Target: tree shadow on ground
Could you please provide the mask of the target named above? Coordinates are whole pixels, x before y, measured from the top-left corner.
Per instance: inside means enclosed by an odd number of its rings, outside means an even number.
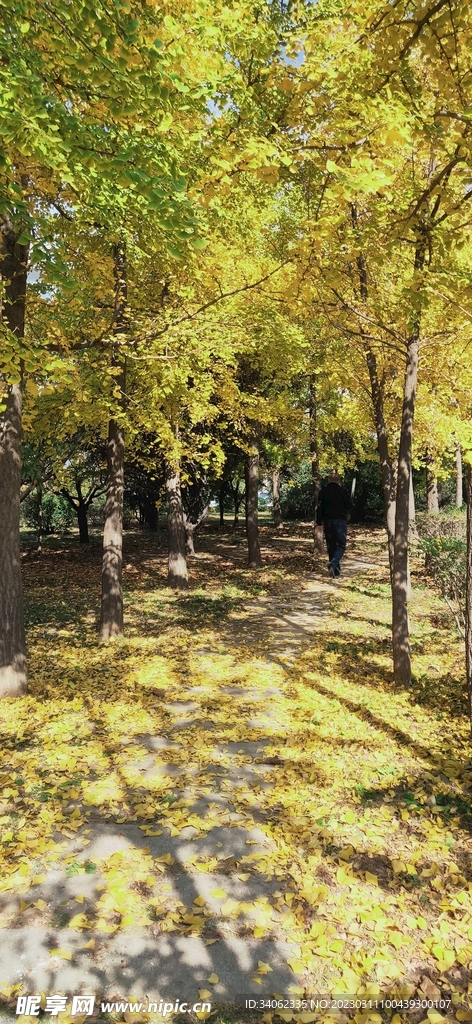
[[[303,619],[316,599],[284,589],[269,650],[264,620],[258,638],[251,617],[229,622],[241,606],[238,594],[162,596],[171,625],[160,632],[160,614],[151,608],[147,619],[141,605],[133,613],[131,628],[140,633],[103,648],[90,635],[90,571],[98,566],[95,556],[70,579],[56,562],[53,594],[41,583],[45,622],[58,621],[46,644],[39,643],[31,699],[38,701],[34,719],[23,719],[16,739],[4,732],[8,771],[19,774],[11,813],[27,818],[24,828],[34,828],[42,809],[49,815],[52,837],[67,844],[45,882],[23,892],[24,901],[43,899],[59,913],[50,923],[36,907],[16,914],[8,938],[10,967],[17,974],[34,961],[44,991],[78,991],[93,985],[107,998],[132,992],[196,998],[212,970],[220,977],[213,997],[286,990],[295,978],[287,964],[294,936],[281,925],[292,909],[306,939],[323,903],[345,897],[337,872],[345,861],[346,827],[334,828],[329,817],[314,818],[310,791],[322,802],[332,789],[328,750],[365,749],[365,736],[379,752],[387,738],[439,771],[430,749],[392,721],[368,706],[373,684],[388,693],[390,678],[382,642],[359,640],[350,622],[340,621],[338,632],[329,628],[329,613],[335,613],[342,596],[331,589],[316,595],[318,636]],[[390,859],[360,830],[351,864],[361,878],[363,896],[375,906],[378,896],[365,874],[376,875],[382,892],[412,891],[408,872],[394,873]],[[343,707],[350,717],[350,732],[321,743],[315,758],[310,740],[318,729],[313,705],[305,722],[292,713],[301,685],[335,707]],[[410,840],[421,824],[421,811],[409,806],[404,780],[356,793],[353,808],[389,805],[398,817],[398,833]],[[151,909],[152,920],[138,929],[120,925],[124,918],[113,892],[124,863],[128,896]],[[210,894],[215,885],[238,903],[258,903],[262,920],[265,899],[272,908],[263,936],[254,937],[254,918],[246,911],[221,913],[222,900]],[[340,973],[339,961],[314,954],[312,967],[319,992]],[[456,804],[466,827],[470,827],[466,785],[458,784],[458,799],[440,814],[451,819]],[[147,582],[157,588],[153,553],[134,587],[142,603]],[[74,952],[72,961],[51,964],[50,949],[66,943]],[[83,906],[91,927],[83,933],[64,927]],[[260,959],[274,967],[261,987],[251,979]],[[19,765],[33,764],[37,791],[26,788]],[[246,601],[255,576],[241,569],[237,581]],[[341,692],[336,681],[348,672],[348,686],[360,685],[359,699]],[[200,562],[198,580],[216,581],[215,564]],[[112,898],[109,908],[96,906],[100,884]],[[290,636],[296,649],[291,666],[283,656]],[[98,927],[100,913],[117,931],[109,935]],[[420,768],[417,785],[429,793],[430,779]],[[89,886],[82,905],[76,903],[79,881]],[[74,812],[85,818],[74,843]],[[446,779],[440,799],[456,795]],[[280,696],[282,721],[270,712]],[[405,807],[410,808],[414,826],[400,817]],[[10,849],[17,860],[23,848],[13,840]],[[91,934],[96,938],[95,950],[83,949]],[[295,617],[282,607],[293,600]],[[365,932],[366,949],[377,940]],[[115,785],[115,793],[106,795],[106,782]],[[174,864],[158,860],[170,852]],[[318,676],[332,674],[331,686]],[[89,826],[89,845],[82,843]]]

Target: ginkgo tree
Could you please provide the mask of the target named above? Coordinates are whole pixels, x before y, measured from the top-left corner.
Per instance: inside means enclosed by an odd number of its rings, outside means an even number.
[[[3,150],[1,208],[2,226],[3,332],[7,353],[1,362],[6,402],[1,421],[2,535],[6,585],[0,611],[2,693],[21,693],[27,685],[19,557],[18,522],[22,378],[39,367],[60,380],[63,352],[49,360],[47,341],[34,342],[34,332],[25,332],[25,303],[28,262],[47,266],[47,282],[53,289],[67,274],[67,260],[51,226],[51,208],[67,220],[78,216],[94,230],[106,232],[114,259],[115,313],[108,328],[112,366],[120,367],[117,338],[126,333],[126,271],[124,223],[129,212],[151,218],[157,230],[168,232],[167,248],[170,256],[180,256],[179,234],[195,235],[197,216],[185,194],[186,180],[182,162],[188,151],[188,131],[193,115],[197,113],[196,133],[199,138],[203,116],[208,120],[208,101],[218,91],[226,104],[232,77],[236,77],[240,101],[248,85],[235,62],[228,61],[228,33],[237,37],[238,5],[223,12],[218,4],[182,2],[177,10],[151,4],[118,3],[113,10],[84,1],[71,7],[65,0],[57,0],[51,5],[33,4],[28,0],[14,6],[7,0],[1,4],[8,13],[0,38],[2,60]],[[104,555],[103,636],[120,631],[121,499],[122,426],[119,419],[123,404],[119,399],[109,418],[109,500]],[[271,12],[268,4],[266,21],[258,28],[256,18],[247,23],[253,44],[264,38]]]
[[[470,225],[468,209],[469,190],[468,122],[461,117],[440,118],[437,106],[438,65],[429,68],[429,59],[414,45],[427,21],[419,21],[410,44],[401,53],[403,71],[394,63],[382,83],[382,56],[374,61],[370,38],[372,9],[366,18],[355,6],[345,24],[342,38],[337,32],[335,14],[326,37],[326,60],[337,75],[323,75],[315,15],[304,48],[305,60],[288,70],[292,102],[290,138],[295,155],[310,165],[311,202],[298,251],[298,296],[310,300],[310,282],[317,282],[315,302],[323,308],[327,319],[361,353],[368,372],[383,478],[392,580],[394,666],[396,683],[407,684],[411,674],[408,627],[408,515],[414,418],[420,346],[424,341],[451,342],[458,328],[444,321],[448,300],[441,296],[441,282],[457,295],[464,284],[452,251],[467,241]],[[376,42],[388,35],[387,15],[376,24]],[[405,66],[415,85],[417,101],[404,85]],[[385,83],[397,75],[395,90]]]

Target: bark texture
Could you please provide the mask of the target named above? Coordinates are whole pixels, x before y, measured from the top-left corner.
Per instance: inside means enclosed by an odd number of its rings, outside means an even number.
[[[79,540],[80,544],[89,543],[88,518],[88,509],[84,502],[82,502],[77,509],[77,517],[79,532]]]
[[[26,645],[24,628],[19,525],[20,505],[21,457],[21,388],[17,385],[10,389],[5,412],[0,416],[0,557],[1,575],[0,598],[0,697],[23,695],[27,689]]]
[[[181,493],[180,470],[178,465],[167,462],[166,467],[167,522],[168,546],[168,585],[175,589],[186,589],[188,581],[187,572],[187,543],[184,514]]]
[[[24,627],[19,525],[21,473],[22,404],[21,388],[18,383],[8,389],[6,407],[0,415],[0,559],[1,575],[0,598],[0,696],[20,696],[27,691],[26,643]],[[17,243],[18,235],[6,213],[0,216],[0,275],[4,283],[4,300],[0,312],[0,319],[20,339],[24,333],[28,247]]]
[[[103,540],[101,616],[100,618],[100,639],[105,640],[123,634],[124,625],[122,574],[122,546],[124,479],[124,431],[120,422],[112,417],[109,422],[107,454],[107,491]],[[124,399],[126,367],[119,350],[120,339],[126,332],[128,326],[126,308],[127,298],[126,253],[123,243],[116,243],[113,247],[115,290],[114,335],[112,350],[112,364],[121,370],[116,380],[121,392],[120,407],[124,409]]]
[[[466,475],[467,522],[467,544],[466,589],[466,672],[469,719],[472,731],[472,466],[468,465]]]
[[[323,551],[323,534],[317,529],[316,522],[320,486],[319,461],[318,444],[317,417],[317,401],[316,378],[313,374],[310,378],[309,397],[309,441],[313,498],[314,549],[320,553]]]
[[[462,508],[463,502],[463,471],[461,447],[459,443],[456,446],[456,507]]]
[[[439,502],[438,483],[433,464],[433,458],[431,454],[427,453],[425,461],[426,474],[427,511],[432,514],[439,514]]]
[[[122,427],[112,418],[109,423],[107,458],[108,479],[103,540],[102,589],[100,636],[103,641],[122,634],[124,625],[122,579],[122,533],[124,478],[124,435]]]
[[[256,568],[262,566],[259,537],[258,514],[259,468],[259,452],[255,446],[247,457],[246,466],[246,478],[247,482],[246,491],[246,507],[247,511],[246,520],[246,528],[248,548],[248,563],[250,568]]]
[[[273,519],[275,528],[279,529],[283,526],[282,517],[282,512],[280,500],[280,469],[277,468],[272,471],[272,487],[273,509]]]
[[[371,395],[379,456],[386,523],[389,562],[391,582],[393,587],[395,520],[396,483],[394,467],[389,450],[387,430],[384,411],[384,381],[380,379],[376,357],[363,326],[361,324],[360,329],[369,376]],[[367,269],[364,257],[361,252],[357,258],[357,267],[359,287],[359,296],[362,302],[367,303],[369,295]],[[354,203],[351,208],[351,212],[353,227],[357,230],[358,223],[357,210]]]
[[[395,521],[395,475],[394,468],[389,451],[387,430],[384,413],[383,388],[379,379],[376,356],[366,343],[365,350],[366,362],[369,374],[375,426],[377,437],[377,444],[379,455],[386,524],[390,573],[393,580]]]
[[[393,582],[392,593],[392,629],[394,676],[396,685],[409,686],[411,679],[411,659],[409,635],[408,603],[409,589],[408,552],[411,458],[416,391],[418,373],[419,327],[411,335],[408,343],[402,412],[402,417],[397,474]]]

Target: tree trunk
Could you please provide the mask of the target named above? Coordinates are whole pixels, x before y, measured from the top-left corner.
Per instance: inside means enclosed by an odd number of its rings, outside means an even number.
[[[226,488],[225,483],[221,482],[219,489],[219,525],[222,530],[224,527],[224,503]]]
[[[108,479],[103,540],[102,589],[100,632],[100,639],[104,640],[123,634],[122,547],[123,499],[124,483],[124,431],[113,418],[109,423],[107,458]]]
[[[26,641],[24,627],[20,543],[21,438],[22,432],[22,400],[20,384],[13,384],[8,389],[5,408],[0,414],[0,557],[1,575],[0,598],[0,696],[20,696],[27,691]],[[24,336],[28,246],[18,244],[18,235],[6,213],[0,216],[0,275],[4,283],[4,299],[0,309],[0,318],[19,340]]]
[[[273,508],[273,518],[275,529],[281,529],[283,524],[282,521],[282,513],[280,501],[280,470],[277,468],[272,471],[272,486]]]
[[[9,389],[6,408],[0,417],[0,555],[1,575],[0,598],[0,697],[23,695],[27,690],[26,646],[24,629],[19,525],[20,507],[21,459],[21,391],[18,384]]]
[[[469,463],[466,472],[467,529],[466,581],[466,672],[469,719],[472,731],[472,467]]]
[[[239,513],[240,507],[244,498],[245,500],[245,494],[241,495],[239,488],[239,480],[235,488],[230,484],[233,497],[234,505],[234,512],[233,527],[237,527],[239,523]]]
[[[88,511],[86,503],[83,501],[79,503],[77,510],[77,516],[79,532],[79,543],[84,544],[89,542],[88,519]]]
[[[38,511],[37,522],[37,537],[36,550],[38,554],[41,554],[42,550],[43,522],[42,502],[43,498],[43,490],[41,484],[39,484],[37,490],[37,507]]]
[[[418,375],[419,327],[413,331],[408,342],[397,475],[393,579],[392,596],[392,627],[394,678],[397,686],[409,686],[411,682],[411,660],[409,636],[408,605],[409,576],[408,561],[409,508],[412,443],[417,379]]]
[[[383,392],[378,376],[377,362],[374,354],[366,342],[364,347],[371,388],[371,393],[380,464],[386,523],[389,563],[391,579],[393,584],[395,522],[395,474],[389,451],[387,430],[384,415]]]
[[[122,425],[114,418],[110,418],[109,425],[107,455],[107,468],[108,472],[103,541],[101,617],[100,622],[100,638],[104,640],[123,634],[124,622],[122,576],[122,546],[124,479],[124,431]],[[124,395],[126,369],[123,357],[119,351],[120,337],[126,334],[128,326],[126,305],[127,301],[127,276],[126,255],[124,244],[120,242],[113,246],[115,292],[114,335],[112,350],[112,365],[120,367],[120,373],[116,379],[116,385],[120,388],[121,396],[119,404],[123,411],[125,403]]]
[[[456,507],[462,508],[463,502],[463,480],[462,457],[460,443],[457,443],[456,448]]]
[[[395,474],[389,451],[387,431],[384,412],[384,393],[383,382],[379,379],[377,362],[375,354],[371,348],[362,324],[360,328],[369,376],[380,464],[386,523],[389,563],[391,582],[393,588],[395,520]],[[361,251],[356,260],[358,272],[359,288],[359,294],[362,302],[367,303],[369,297],[367,269],[364,257]],[[358,224],[357,207],[352,203],[351,213],[353,227],[357,231]]]
[[[317,404],[316,381],[315,375],[311,375],[309,389],[309,442],[311,465],[311,474],[313,494],[313,518],[314,540],[314,550],[321,553],[323,549],[323,539],[321,531],[317,530],[316,525],[318,503],[320,487],[318,442],[317,421]]]
[[[248,547],[248,563],[250,568],[256,568],[262,566],[259,538],[258,515],[259,469],[259,450],[254,446],[251,452],[247,457],[246,462],[246,478],[247,482],[246,491],[246,528]]]
[[[416,532],[416,514],[415,497],[413,481],[413,471],[411,466],[410,470],[409,489],[408,515],[410,527],[415,534]]]
[[[431,454],[427,453],[425,461],[426,479],[427,507],[427,511],[432,514],[439,514],[439,504],[438,485],[437,478],[434,471],[433,464],[433,458]]]
[[[194,539],[194,528],[195,530],[194,524],[185,519],[186,552],[187,557],[191,556],[195,556]]]
[[[143,517],[147,525],[152,532],[156,532],[158,528],[158,512],[155,501],[148,500]]]
[[[180,470],[179,465],[166,462],[167,523],[168,543],[168,586],[177,589],[186,589],[188,583],[186,549],[186,533],[181,495]]]

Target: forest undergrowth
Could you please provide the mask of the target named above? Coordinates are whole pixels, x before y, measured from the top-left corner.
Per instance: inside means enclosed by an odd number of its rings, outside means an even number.
[[[205,531],[198,537],[199,557],[192,559],[188,593],[175,594],[165,589],[166,557],[151,535],[128,533],[125,544],[125,637],[101,646],[96,636],[100,570],[99,543],[80,551],[74,542],[24,557],[31,687],[26,697],[5,702],[1,729],[1,804],[0,925],[4,930],[47,922],[80,934],[91,954],[108,936],[129,930],[199,936],[210,946],[221,940],[226,925],[243,937],[288,941],[293,996],[319,992],[418,994],[427,1000],[451,997],[451,1010],[419,1009],[404,1019],[436,1023],[446,1016],[469,1022],[472,985],[472,764],[467,720],[462,646],[444,602],[423,583],[420,563],[414,566],[411,617],[414,681],[407,692],[393,688],[390,652],[390,601],[382,531],[352,530],[344,577],[328,582],[324,561],[313,562],[309,527],[296,524],[277,532],[262,528],[264,568],[256,573],[246,568],[243,535]],[[145,841],[154,836],[173,837],[191,834],[194,851],[185,866],[190,873],[232,873],[242,881],[278,882],[268,896],[235,901],[220,887],[186,907],[168,891],[175,865],[170,850],[154,857]],[[195,805],[219,786],[246,829],[257,827],[268,840],[264,850],[228,860],[199,852],[199,842],[215,828],[232,828],[226,804],[208,803],[206,812]],[[100,881],[96,901],[80,895],[59,908],[36,895],[49,872],[60,865],[68,875],[94,873]],[[144,840],[128,852],[87,860],[86,849],[96,821],[121,825],[135,821]],[[290,630],[291,612],[309,584],[317,629],[297,630],[295,649],[277,643],[277,630],[263,616],[273,605]],[[224,766],[259,763],[262,774],[235,789]],[[271,993],[271,964],[263,961],[251,976],[263,993]],[[142,771],[149,757],[149,736],[169,741],[153,752],[153,772]],[[11,1006],[22,987],[3,985],[3,1000]],[[359,1024],[381,1019],[374,1011],[354,1016]],[[71,960],[73,950],[52,948],[51,955]],[[320,1019],[286,1010],[282,1018]],[[261,742],[260,754],[247,753],[251,744]]]

